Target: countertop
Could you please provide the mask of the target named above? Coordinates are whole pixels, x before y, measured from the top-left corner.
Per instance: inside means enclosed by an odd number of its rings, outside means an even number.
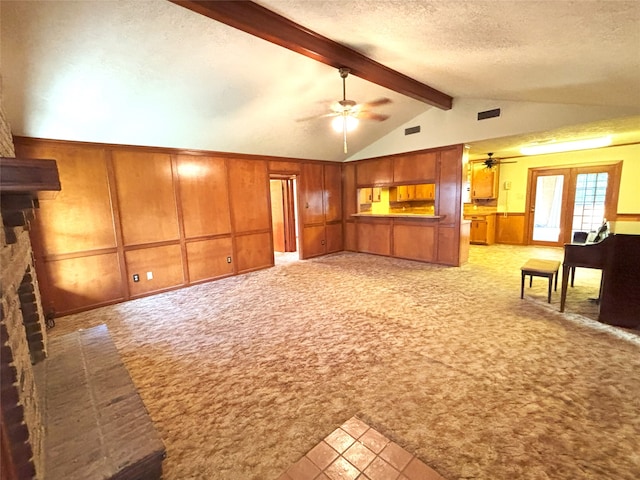
[[[363,217],[386,218],[405,218],[428,219],[437,219],[444,218],[444,216],[436,215],[423,214],[411,213],[391,213],[383,214],[361,213],[357,213],[350,216],[357,217]]]

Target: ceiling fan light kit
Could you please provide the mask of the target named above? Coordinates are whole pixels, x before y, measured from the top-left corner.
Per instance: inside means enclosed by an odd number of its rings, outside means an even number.
[[[334,117],[331,123],[333,129],[338,133],[342,133],[343,139],[343,150],[345,154],[348,153],[347,144],[347,133],[356,129],[361,118],[364,119],[378,121],[383,121],[387,119],[389,115],[379,114],[371,111],[370,108],[392,103],[389,98],[381,98],[370,102],[359,104],[352,100],[346,99],[346,79],[350,73],[350,69],[346,67],[340,67],[339,72],[342,81],[343,93],[342,100],[335,102],[330,106],[332,112],[299,119],[297,121],[304,121],[318,118],[329,117]]]
[[[555,153],[587,149],[599,148],[611,145],[612,139],[610,135],[608,136],[559,143],[551,143],[535,144],[523,147],[519,151],[524,155],[535,155]]]
[[[338,133],[343,133],[346,125],[346,131],[351,132],[356,129],[359,123],[358,118],[351,115],[343,115],[334,117],[331,123],[333,130]]]

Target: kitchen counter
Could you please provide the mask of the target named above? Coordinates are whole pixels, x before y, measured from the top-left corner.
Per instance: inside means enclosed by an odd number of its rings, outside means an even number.
[[[361,213],[357,213],[350,216],[357,217],[362,217],[366,218],[370,217],[375,218],[405,218],[428,219],[440,219],[445,217],[443,216],[426,214],[410,213],[389,213],[383,214]]]

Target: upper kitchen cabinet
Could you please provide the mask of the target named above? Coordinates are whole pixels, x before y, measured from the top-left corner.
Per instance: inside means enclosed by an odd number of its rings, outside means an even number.
[[[358,186],[369,187],[379,185],[387,185],[393,183],[393,164],[391,158],[381,158],[377,159],[364,161],[357,164],[356,173],[356,182]]]
[[[438,152],[427,152],[415,154],[395,157],[393,163],[393,183],[400,183],[408,182],[413,183],[417,181],[427,183],[432,183],[436,180]]]
[[[471,198],[480,200],[487,199],[496,199],[498,196],[499,166],[497,165],[490,168],[486,166],[483,162],[470,162],[471,168]]]

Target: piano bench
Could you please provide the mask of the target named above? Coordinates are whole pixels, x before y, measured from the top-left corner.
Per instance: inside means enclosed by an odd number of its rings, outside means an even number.
[[[521,268],[521,300],[524,296],[524,287],[526,274],[530,276],[529,288],[532,286],[532,280],[533,276],[545,277],[548,278],[548,303],[551,303],[551,296],[553,280],[555,275],[555,285],[554,290],[557,291],[558,274],[560,263],[560,261],[536,259],[529,259]]]

